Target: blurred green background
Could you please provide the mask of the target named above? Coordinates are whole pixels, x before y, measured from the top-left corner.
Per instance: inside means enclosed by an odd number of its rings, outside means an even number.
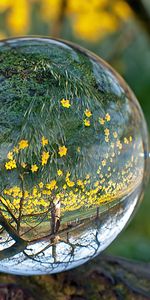
[[[79,44],[96,53],[106,60],[123,76],[135,93],[143,109],[150,132],[150,102],[149,98],[150,92],[150,4],[149,0],[128,1],[120,0],[90,0],[15,0],[0,0],[0,39],[14,36],[33,35],[51,36],[69,40]],[[145,261],[150,261],[150,201],[149,197],[150,193],[150,184],[149,184],[143,201],[139,209],[134,218],[128,226],[105,252],[109,253]]]

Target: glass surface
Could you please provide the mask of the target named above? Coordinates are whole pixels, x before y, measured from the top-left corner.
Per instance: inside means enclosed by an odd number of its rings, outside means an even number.
[[[0,234],[0,271],[21,274],[40,274],[60,272],[79,265],[92,258],[106,248],[116,237],[128,221],[141,197],[145,175],[148,146],[147,131],[144,118],[136,98],[124,81],[111,67],[98,57],[84,49],[70,43],[46,38],[29,38],[25,37],[1,41],[0,46]]]

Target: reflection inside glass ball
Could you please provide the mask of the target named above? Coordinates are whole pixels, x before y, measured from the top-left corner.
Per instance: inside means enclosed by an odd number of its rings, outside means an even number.
[[[106,248],[115,238],[123,228],[129,219],[140,197],[143,184],[147,151],[147,133],[144,119],[139,104],[128,87],[115,71],[99,58],[87,51],[69,43],[45,38],[18,38],[0,42],[0,193],[0,271],[21,274],[39,274],[60,272],[77,266],[92,258]]]

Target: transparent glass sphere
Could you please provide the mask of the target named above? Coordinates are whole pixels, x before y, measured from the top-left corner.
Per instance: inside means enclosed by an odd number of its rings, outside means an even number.
[[[148,150],[147,131],[144,118],[139,105],[134,95],[120,76],[108,65],[98,57],[88,51],[70,43],[47,38],[30,38],[26,37],[6,40],[0,43],[0,191],[0,271],[18,274],[42,274],[60,272],[77,266],[94,257],[106,248],[116,237],[128,221],[139,201],[145,180],[146,163]]]

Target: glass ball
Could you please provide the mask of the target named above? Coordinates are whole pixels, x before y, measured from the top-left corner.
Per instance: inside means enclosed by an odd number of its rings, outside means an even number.
[[[0,271],[18,274],[43,274],[60,272],[80,265],[94,257],[106,248],[116,237],[124,227],[130,218],[141,196],[145,180],[146,164],[148,156],[148,141],[146,124],[140,107],[134,95],[121,77],[105,62],[94,54],[71,43],[47,38],[34,38],[27,37],[4,40],[0,44],[0,193]]]

